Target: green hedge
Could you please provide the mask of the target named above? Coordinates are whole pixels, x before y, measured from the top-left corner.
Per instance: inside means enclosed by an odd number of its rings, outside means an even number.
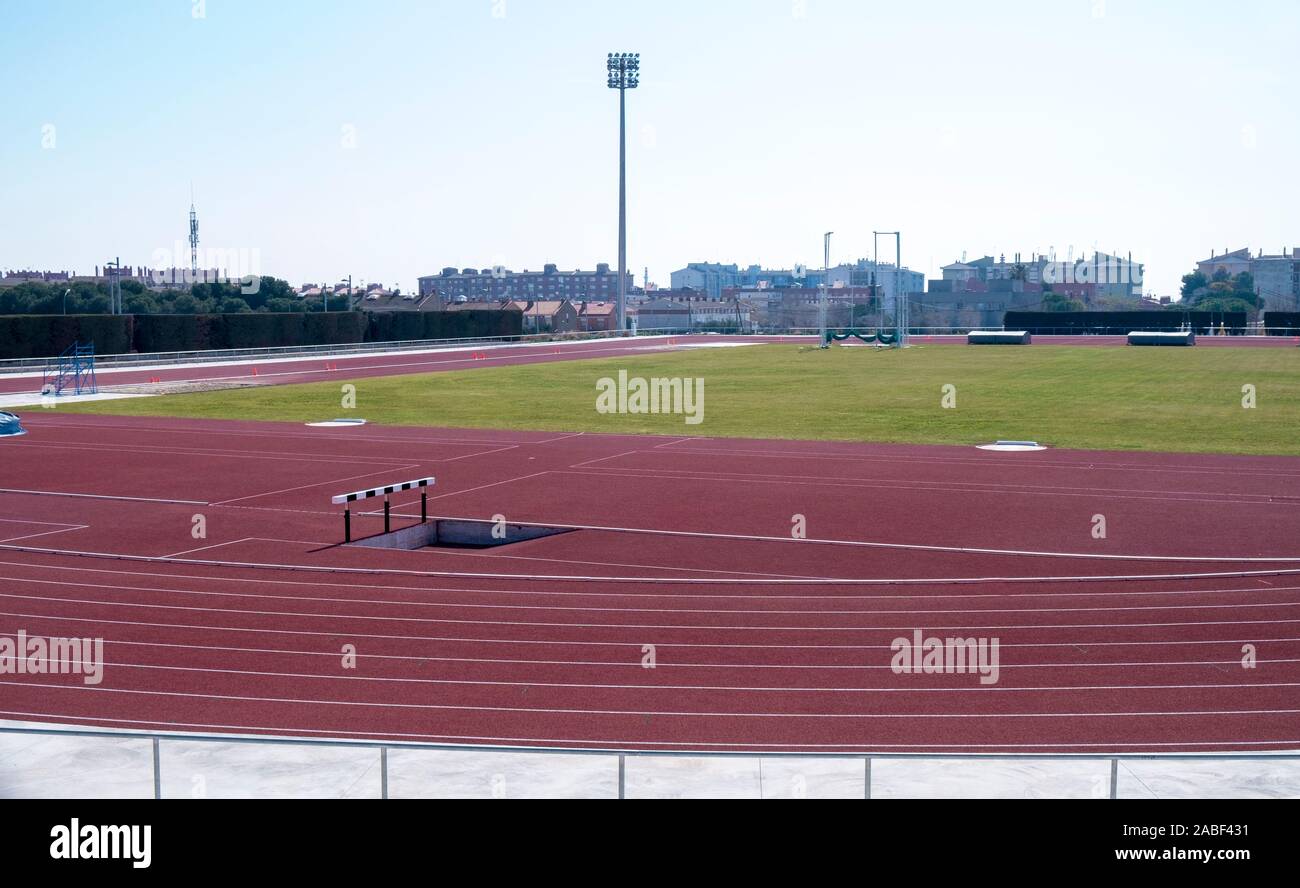
[[[522,334],[522,313],[518,311],[490,310],[468,310],[441,312],[369,312],[369,325],[366,341],[377,342],[503,336],[517,336]]]
[[[75,342],[94,343],[98,353],[103,354],[130,352],[133,336],[133,315],[1,315],[0,320],[0,358],[48,357],[60,354]]]
[[[0,315],[0,358],[50,357],[58,354],[74,342],[94,342],[97,354],[192,351],[411,340],[521,335],[522,314],[515,311],[485,310],[456,312],[350,312],[122,315]]]

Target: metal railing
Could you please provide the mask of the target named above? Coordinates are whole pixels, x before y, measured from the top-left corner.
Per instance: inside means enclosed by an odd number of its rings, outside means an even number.
[[[1215,786],[1215,793],[1260,794],[1260,786],[1274,786],[1277,795],[1293,796],[1300,792],[1300,752],[1258,753],[897,753],[701,752],[544,747],[480,746],[361,740],[103,730],[90,728],[56,728],[0,726],[0,735],[23,735],[46,739],[55,738],[147,742],[151,761],[153,799],[175,796],[179,793],[164,793],[164,751],[172,745],[215,744],[236,748],[273,747],[305,753],[309,750],[352,750],[373,752],[375,759],[352,761],[352,767],[366,773],[377,770],[377,796],[390,798],[392,753],[444,753],[456,756],[455,775],[463,777],[469,756],[518,757],[563,757],[595,761],[610,770],[598,774],[601,791],[587,796],[625,798],[647,795],[691,796],[692,787],[702,795],[716,794],[716,786],[727,782],[723,775],[713,790],[699,791],[700,779],[677,776],[679,783],[663,783],[663,773],[655,774],[629,794],[629,766],[668,760],[681,764],[754,762],[759,766],[759,797],[763,797],[761,772],[764,762],[770,768],[780,765],[841,763],[853,766],[837,776],[842,782],[850,772],[861,776],[861,798],[879,797],[879,764],[963,763],[974,768],[990,763],[1009,762],[1024,766],[1065,766],[1075,763],[1103,763],[1108,770],[1088,776],[1089,791],[1075,796],[1120,799],[1120,769],[1138,763],[1175,763],[1206,762],[1235,767],[1247,763],[1284,764],[1289,784],[1272,773],[1265,780],[1257,773],[1244,776],[1237,784]],[[305,763],[308,783],[319,788],[332,765]],[[85,795],[94,795],[100,790],[83,775],[65,775]],[[488,783],[488,794],[505,797],[504,778],[499,772]],[[944,796],[944,787],[930,774],[924,795]],[[283,776],[286,762],[271,760],[262,762]],[[94,761],[93,750],[83,749],[74,761]],[[0,790],[8,794],[13,791],[4,785],[4,764],[0,762]],[[244,760],[241,768],[254,768],[260,763]],[[12,751],[2,760],[11,763],[16,759]],[[195,771],[189,775],[192,785],[201,774]],[[1079,784],[1080,773],[1065,775]],[[1140,775],[1134,779],[1149,789]],[[528,774],[540,773],[530,764]]]

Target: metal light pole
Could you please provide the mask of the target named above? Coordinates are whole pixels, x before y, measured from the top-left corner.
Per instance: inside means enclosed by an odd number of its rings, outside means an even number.
[[[626,329],[626,149],[625,122],[625,91],[639,86],[639,53],[608,53],[607,58],[607,87],[619,90],[619,233],[618,256],[618,283],[616,303],[616,327],[620,332]]]
[[[827,300],[829,285],[829,245],[832,232],[825,232],[824,237],[824,256],[823,277],[819,302],[819,345],[827,348]]]
[[[902,347],[906,345],[909,320],[907,299],[902,292],[901,267],[901,233],[897,231],[887,232],[881,232],[873,231],[873,238],[877,238],[882,235],[893,236],[896,240],[896,260],[894,268],[894,300],[895,346]],[[873,257],[876,264],[874,270],[878,271],[878,255]],[[873,254],[877,248],[873,242]]]

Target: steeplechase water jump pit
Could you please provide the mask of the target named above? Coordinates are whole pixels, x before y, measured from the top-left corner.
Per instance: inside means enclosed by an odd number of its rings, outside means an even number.
[[[363,426],[368,422],[364,419],[352,419],[336,418],[336,419],[306,423],[305,425],[310,427],[327,428],[350,428]]]

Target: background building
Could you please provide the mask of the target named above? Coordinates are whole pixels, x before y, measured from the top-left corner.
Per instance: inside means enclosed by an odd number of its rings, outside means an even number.
[[[1251,274],[1254,280],[1256,294],[1261,297],[1265,308],[1276,310],[1300,310],[1300,248],[1284,249],[1278,254],[1267,255],[1261,249],[1253,257],[1248,247],[1216,256],[1212,251],[1211,258],[1197,262],[1197,269],[1208,280],[1213,280],[1215,274],[1223,270],[1231,278],[1243,272]]]
[[[547,263],[541,271],[511,271],[500,267],[483,269],[446,267],[439,274],[423,276],[418,279],[419,295],[437,295],[444,305],[462,301],[475,302],[511,300],[542,300],[599,301],[616,299],[618,289],[618,275],[605,263],[599,263],[594,271],[560,271],[555,264]],[[626,291],[632,291],[633,274],[626,274]]]
[[[893,300],[896,288],[905,293],[923,292],[925,285],[925,275],[903,267],[896,277],[891,263],[876,263],[868,259],[859,259],[852,263],[842,263],[824,272],[821,268],[789,269],[765,269],[757,265],[751,265],[743,269],[734,264],[704,263],[691,263],[671,274],[671,285],[674,290],[691,289],[702,293],[713,299],[721,299],[725,290],[753,290],[767,288],[817,288],[829,279],[831,286],[852,287],[866,287],[876,284],[886,300]]]

